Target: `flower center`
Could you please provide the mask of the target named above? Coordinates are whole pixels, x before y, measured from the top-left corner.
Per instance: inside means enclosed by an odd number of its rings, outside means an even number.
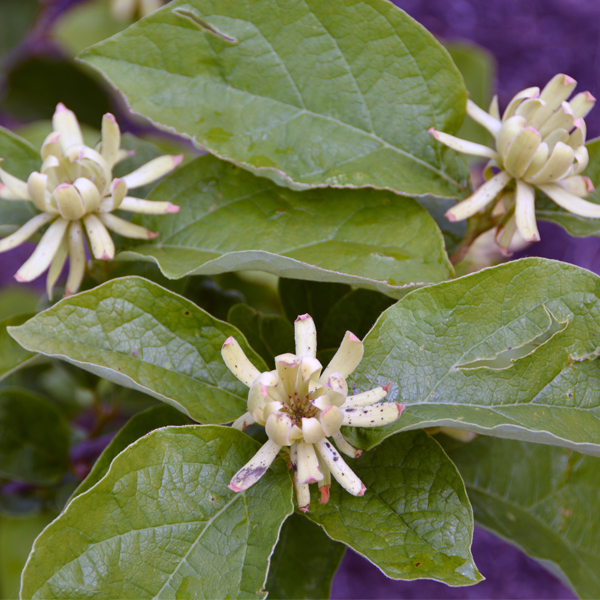
[[[281,409],[282,412],[290,416],[298,427],[302,427],[302,418],[309,418],[316,417],[320,411],[317,407],[313,405],[309,397],[310,396],[301,396],[295,391],[293,395],[288,396],[288,404]]]

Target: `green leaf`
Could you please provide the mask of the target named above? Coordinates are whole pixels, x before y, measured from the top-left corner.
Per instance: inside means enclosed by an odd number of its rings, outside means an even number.
[[[153,200],[170,201],[182,208],[178,214],[136,217],[135,221],[161,234],[155,242],[135,245],[120,257],[136,260],[155,260],[165,275],[173,279],[192,274],[210,275],[237,270],[261,270],[285,277],[342,283],[375,289],[389,294],[403,293],[401,285],[414,282],[439,282],[451,276],[452,268],[445,253],[440,231],[424,209],[414,200],[388,192],[372,190],[315,190],[295,192],[253,175],[207,154],[173,173],[159,184],[149,197]]]
[[[586,237],[591,236],[600,237],[600,219],[580,217],[561,208],[543,194],[538,193],[539,198],[536,199],[536,216],[541,220],[552,222],[560,226],[573,236],[578,237]],[[589,163],[583,175],[589,176],[597,190],[585,199],[591,202],[600,203],[600,137],[585,144],[589,153]]]
[[[3,158],[2,169],[19,178],[26,181],[30,173],[39,169],[41,162],[39,152],[28,142],[0,126],[0,158]],[[0,199],[0,235],[7,235],[38,213],[31,202],[11,201]]]
[[[470,552],[473,530],[473,516],[463,481],[454,465],[433,438],[420,431],[397,434],[356,460],[345,459],[367,488],[363,497],[352,496],[336,483],[332,484],[330,500],[326,505],[318,504],[316,489],[307,516],[322,526],[331,538],[346,544],[375,564],[390,578],[408,580],[425,578],[438,580],[452,586],[473,585],[483,579],[477,570]]]
[[[36,354],[26,350],[17,343],[14,340],[8,333],[7,327],[23,325],[34,314],[23,314],[10,317],[0,322],[0,382],[22,367],[30,365],[36,358]]]
[[[449,256],[456,250],[466,234],[467,228],[467,220],[451,222],[445,215],[447,210],[456,204],[455,200],[447,198],[441,198],[430,196],[423,196],[416,199],[427,211],[434,220],[442,232],[444,239],[446,250]]]
[[[0,391],[0,477],[15,479],[29,483],[42,485],[56,483],[68,468],[69,429],[66,421],[58,409],[45,399],[19,389],[13,388]]]
[[[11,599],[19,597],[20,581],[21,574],[34,541],[41,531],[52,519],[50,514],[45,513],[34,516],[14,518],[0,516],[0,598]]]
[[[143,436],[159,428],[177,425],[188,425],[189,421],[181,412],[168,405],[159,405],[147,409],[133,416],[117,434],[105,449],[95,463],[89,474],[72,495],[71,500],[83,493],[92,487],[106,475],[114,458],[129,446]]]
[[[345,546],[332,540],[324,533],[322,529],[300,514],[294,513],[285,522],[281,530],[278,542],[270,562],[269,574],[266,588],[269,593],[268,600],[329,599],[332,580],[345,552]]]
[[[64,512],[37,539],[23,575],[22,598],[164,598],[187,597],[218,598],[263,598],[269,558],[275,546],[282,523],[293,510],[291,482],[284,461],[277,460],[258,483],[245,492],[237,494],[226,489],[231,477],[259,449],[259,444],[235,429],[211,426],[189,426],[160,429],[140,439],[115,458],[106,476],[92,488],[70,502]]]
[[[239,417],[246,409],[248,388],[236,379],[226,366],[219,351],[228,336],[235,337],[250,360],[263,372],[267,367],[248,345],[240,332],[232,326],[216,319],[186,299],[142,278],[127,277],[108,282],[94,289],[63,300],[19,327],[11,328],[10,334],[27,349],[63,359],[79,367],[118,384],[144,392],[172,405],[199,422],[210,423],[227,423]]]
[[[446,51],[424,28],[386,0],[340,0],[297,2],[293,0],[257,0],[250,5],[234,0],[176,0],[163,9],[112,38],[82,52],[81,58],[99,71],[124,94],[132,110],[188,137],[214,154],[297,190],[316,186],[355,187],[373,186],[410,195],[431,194],[452,197],[463,196],[468,186],[468,173],[462,160],[433,142],[427,131],[431,126],[455,134],[464,118],[467,95],[460,75]]]
[[[8,285],[2,288],[0,295],[0,321],[16,315],[26,313],[33,313],[36,309],[40,301],[40,292],[34,290],[29,287]]]
[[[396,431],[433,426],[450,426],[495,436],[566,446],[589,454],[600,454],[600,366],[597,359],[600,343],[600,278],[588,271],[568,264],[537,258],[529,258],[486,269],[471,275],[410,293],[382,315],[365,340],[365,357],[351,378],[359,390],[370,389],[376,381],[392,384],[387,398],[407,405],[401,418],[392,425],[371,430],[353,429],[348,433],[360,447],[371,447]]]
[[[583,598],[600,598],[600,519],[594,507],[600,506],[600,459],[561,448],[551,448],[543,445],[482,437],[467,444],[441,439],[464,479],[477,523],[519,547],[526,553],[540,562],[569,585]]]
[[[274,315],[264,315],[244,304],[236,304],[229,310],[228,321],[242,332],[252,347],[265,361],[267,365],[272,364],[274,357],[287,352],[291,352],[295,344],[293,327],[289,321],[283,317]]]

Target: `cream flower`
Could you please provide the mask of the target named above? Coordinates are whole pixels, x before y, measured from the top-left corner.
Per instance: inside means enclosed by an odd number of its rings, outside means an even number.
[[[113,17],[118,20],[125,21],[130,21],[134,19],[135,16],[138,11],[141,18],[147,16],[158,9],[164,4],[163,0],[111,0],[110,5],[110,10]]]
[[[260,373],[248,359],[237,342],[231,337],[226,340],[222,349],[222,355],[227,366],[237,378],[250,388],[248,398],[248,411],[232,425],[241,430],[254,423],[264,425],[269,439],[252,459],[232,478],[229,488],[236,492],[246,490],[261,478],[283,447],[287,448],[293,473],[298,506],[304,513],[308,510],[310,502],[309,484],[318,482],[321,493],[321,504],[328,502],[331,474],[347,491],[356,496],[362,496],[366,488],[342,458],[337,450],[355,459],[362,453],[345,440],[340,430],[341,426],[374,427],[391,423],[399,418],[405,405],[389,402],[381,402],[388,392],[389,384],[359,394],[348,396],[347,378],[359,364],[364,352],[362,341],[347,331],[340,347],[324,371],[321,364],[316,358],[316,329],[313,319],[308,314],[297,317],[295,324],[296,354],[284,354],[275,358],[276,370]],[[328,438],[335,442],[337,449]]]
[[[18,247],[45,225],[49,224],[34,252],[14,276],[19,282],[32,281],[50,267],[47,279],[47,289],[49,298],[68,256],[70,263],[65,295],[71,295],[78,290],[84,276],[86,263],[84,231],[87,236],[91,253],[96,259],[107,260],[114,258],[115,247],[107,229],[126,237],[137,239],[151,239],[159,235],[112,214],[115,209],[150,214],[176,213],[180,208],[168,202],[154,202],[128,196],[128,190],[138,188],[159,179],[180,164],[182,156],[160,156],[120,179],[112,177],[112,167],[130,154],[120,148],[120,129],[113,115],[107,114],[103,117],[101,142],[93,149],[85,145],[77,118],[72,111],[59,104],[53,117],[53,131],[45,140],[41,150],[42,165],[41,172],[33,172],[26,183],[0,169],[0,198],[13,201],[31,201],[40,212],[14,233],[0,241],[0,253]]]
[[[536,86],[520,92],[512,99],[501,118],[495,96],[488,114],[468,99],[467,114],[488,130],[495,138],[495,149],[460,139],[432,128],[430,132],[437,140],[457,151],[490,159],[485,171],[487,181],[468,198],[447,211],[446,216],[452,221],[467,219],[500,197],[503,203],[497,207],[505,212],[498,231],[497,242],[506,250],[516,229],[526,241],[536,241],[540,239],[535,217],[535,188],[539,189],[565,210],[584,217],[600,218],[600,205],[582,200],[595,189],[589,178],[581,175],[588,163],[588,153],[585,146],[586,130],[584,118],[594,106],[596,100],[588,91],[579,94],[567,102],[577,82],[569,76],[558,74],[540,91]]]

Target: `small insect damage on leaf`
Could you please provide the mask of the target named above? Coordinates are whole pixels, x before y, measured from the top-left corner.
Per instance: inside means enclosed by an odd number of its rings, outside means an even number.
[[[481,368],[488,368],[494,370],[499,370],[506,369],[513,366],[514,362],[530,354],[546,343],[557,334],[563,331],[568,326],[568,321],[563,322],[559,322],[544,304],[543,307],[548,317],[548,328],[538,336],[529,340],[525,340],[517,346],[507,348],[499,353],[492,359],[483,359],[457,365],[455,368],[461,370]]]
[[[201,17],[193,7],[180,7],[173,9],[173,13],[187,20],[196,26],[199,30],[207,32],[229,43],[234,44],[238,43],[236,39],[225,34],[220,31]]]

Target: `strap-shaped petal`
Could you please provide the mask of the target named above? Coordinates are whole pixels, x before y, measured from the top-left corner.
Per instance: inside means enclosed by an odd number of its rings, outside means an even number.
[[[512,252],[509,251],[509,247],[517,228],[514,212],[497,228],[496,241],[500,247],[501,251],[504,256],[511,256]]]
[[[25,282],[34,280],[46,270],[52,262],[61,244],[69,222],[59,217],[50,226],[44,234],[39,242],[30,258],[25,262],[15,275],[15,279],[20,282]]]
[[[84,277],[86,265],[86,259],[83,235],[84,235],[83,229],[80,221],[72,221],[69,227],[68,235],[69,253],[69,271],[66,283],[65,296],[70,296],[77,292]]]
[[[42,227],[54,218],[53,214],[43,213],[37,215],[28,221],[16,231],[10,235],[0,240],[0,253],[8,251],[19,246],[27,240]]]
[[[339,348],[334,356],[320,377],[319,382],[325,384],[333,373],[339,373],[343,378],[347,378],[356,368],[362,359],[364,352],[364,347],[362,341],[349,331],[347,331]]]
[[[297,372],[296,391],[300,396],[304,396],[308,395],[313,386],[309,384],[316,382],[321,372],[322,366],[320,362],[317,359],[310,356],[303,356],[300,361],[299,367]]]
[[[577,84],[576,80],[564,74],[558,74],[549,81],[540,94],[540,98],[547,104],[543,108],[538,111],[530,124],[538,129],[543,125],[570,95]]]
[[[84,142],[79,123],[74,113],[66,108],[63,103],[59,103],[54,114],[52,119],[53,129],[61,134],[58,140],[63,152],[67,152],[69,148],[75,145],[82,145]]]
[[[569,145],[570,136],[567,130],[563,129],[555,129],[548,135],[544,138],[544,142],[548,145],[549,151],[551,153],[558,142],[561,142]]]
[[[111,213],[98,213],[98,217],[108,229],[124,237],[135,239],[147,239],[147,240],[156,238],[159,234],[152,232],[146,228],[132,223],[121,218]]]
[[[575,149],[574,155],[574,159],[575,163],[573,166],[572,172],[568,174],[568,176],[577,175],[583,172],[587,166],[589,162],[589,154],[587,148],[584,146],[580,146]]]
[[[371,390],[362,393],[347,397],[343,405],[343,408],[358,407],[371,405],[382,400],[387,395],[389,388],[389,384],[385,386],[379,386]]]
[[[458,152],[481,157],[490,158],[496,160],[500,160],[499,154],[493,149],[481,144],[467,141],[445,133],[437,131],[431,127],[428,131],[437,141]]]
[[[327,381],[323,386],[330,405],[341,406],[346,400],[348,393],[348,386],[346,381],[340,372],[334,372],[329,377]]]
[[[510,181],[513,177],[506,171],[501,171],[475,191],[470,197],[451,208],[445,213],[447,218],[451,221],[460,221],[468,218],[476,213],[494,200]]]
[[[324,439],[316,444],[316,449],[319,456],[329,469],[331,473],[341,486],[354,496],[363,496],[366,488],[357,475],[353,472],[330,442]]]
[[[52,300],[54,287],[63,270],[66,260],[68,252],[68,243],[67,236],[63,236],[62,242],[58,249],[52,262],[47,276],[46,285],[46,289],[49,300]]]
[[[591,110],[595,106],[596,98],[589,92],[588,91],[577,94],[569,103],[575,119],[584,118]]]
[[[27,183],[8,173],[0,168],[0,178],[5,186],[7,187],[12,195],[10,199],[21,200],[32,200],[30,199],[27,187]]]
[[[521,116],[525,118],[528,123],[541,107],[545,106],[545,102],[538,98],[532,98],[523,101],[519,104],[515,112],[515,116]]]
[[[251,387],[255,380],[259,377],[260,373],[258,369],[254,366],[246,356],[239,344],[233,337],[228,337],[224,343],[221,351],[224,361],[229,369],[239,380],[247,386]]]
[[[103,117],[102,124],[102,139],[100,149],[100,153],[106,161],[110,168],[112,168],[116,161],[121,141],[120,129],[114,116],[107,112]]]
[[[281,447],[269,439],[247,464],[242,467],[234,476],[231,480],[228,488],[235,492],[240,492],[249,488],[261,478],[277,456]]]
[[[561,106],[556,110],[540,128],[540,133],[544,138],[556,129],[562,129],[569,130],[573,127],[574,119],[573,112],[568,102],[563,102]]]
[[[562,180],[556,183],[564,188],[564,189],[577,196],[584,198],[595,191],[594,185],[589,177],[580,175],[576,175]]]
[[[517,178],[522,176],[530,164],[542,140],[539,132],[535,129],[531,127],[524,128],[513,138],[508,147],[504,160],[504,167],[512,176]]]
[[[310,504],[310,490],[308,484],[300,484],[298,478],[297,471],[294,475],[294,486],[296,494],[296,499],[299,510],[304,513],[308,512]]]
[[[86,213],[93,212],[98,208],[101,199],[99,191],[97,187],[93,182],[86,178],[79,178],[74,181],[73,185],[80,194]]]
[[[285,392],[289,396],[293,396],[296,390],[296,383],[300,361],[296,355],[290,353],[286,353],[275,357],[276,369]]]
[[[535,216],[535,190],[532,186],[519,179],[516,183],[516,200],[515,215],[517,228],[526,241],[539,241],[540,239]]]
[[[153,182],[162,177],[178,166],[183,161],[183,155],[172,156],[170,155],[165,155],[150,161],[123,178],[128,188],[133,189],[138,188]]]
[[[347,408],[341,409],[344,417],[343,421],[343,425],[347,426],[362,427],[375,427],[389,424],[395,422],[400,416],[405,407],[404,405],[392,402],[382,402],[367,407],[351,408]]]
[[[83,222],[90,244],[92,253],[95,258],[101,260],[109,260],[114,258],[115,252],[114,243],[104,225],[95,214],[88,214],[83,218]]]
[[[497,120],[500,121],[501,119],[499,108],[498,96],[496,93],[492,98],[488,109],[488,113]]]
[[[120,209],[126,211],[145,214],[166,214],[179,212],[180,207],[169,202],[152,201],[140,199],[134,197],[126,196],[118,207]]]
[[[355,459],[361,456],[362,450],[358,449],[353,446],[344,438],[342,433],[339,431],[331,435],[339,451],[343,452],[345,454],[351,458]]]
[[[587,128],[585,123],[583,119],[578,119],[574,121],[574,129],[570,135],[568,145],[575,149],[585,144],[587,133]]]
[[[43,161],[49,157],[49,156],[53,156],[60,159],[63,155],[62,150],[60,146],[59,140],[62,133],[53,131],[45,139],[42,145],[41,150],[41,157]]]
[[[574,155],[574,150],[569,146],[559,141],[555,146],[546,164],[533,176],[527,178],[527,181],[536,185],[540,183],[548,183],[556,181],[566,175],[569,171],[573,163]]]
[[[298,477],[298,482],[300,485],[304,485],[318,482],[323,480],[324,476],[320,468],[318,459],[313,444],[300,441],[297,444],[297,453],[298,469],[297,473]]]
[[[64,183],[57,187],[54,194],[58,210],[62,217],[69,220],[77,220],[81,218],[86,214],[86,210],[80,194],[76,188],[72,185]]]
[[[558,184],[546,184],[537,186],[540,190],[547,194],[554,202],[566,210],[582,217],[596,218],[600,218],[600,204],[591,203],[573,194],[566,190]]]
[[[317,334],[315,325],[312,318],[308,313],[297,317],[294,324],[295,336],[295,345],[296,355],[299,357],[309,357],[316,358],[317,342]]]
[[[239,430],[240,431],[244,431],[248,427],[256,422],[252,415],[248,412],[246,412],[232,423],[231,427]]]
[[[467,101],[467,106],[466,110],[468,115],[474,120],[485,128],[495,137],[496,137],[501,127],[501,123],[499,119],[486,112],[469,99]]]
[[[519,105],[525,100],[532,98],[538,98],[540,91],[538,87],[532,87],[523,90],[518,93],[512,98],[507,107],[502,117],[502,121],[505,122],[509,119],[514,116]]]
[[[550,154],[550,148],[546,142],[542,142],[539,146],[523,176],[525,178],[532,176],[539,172],[543,168],[547,161]]]

